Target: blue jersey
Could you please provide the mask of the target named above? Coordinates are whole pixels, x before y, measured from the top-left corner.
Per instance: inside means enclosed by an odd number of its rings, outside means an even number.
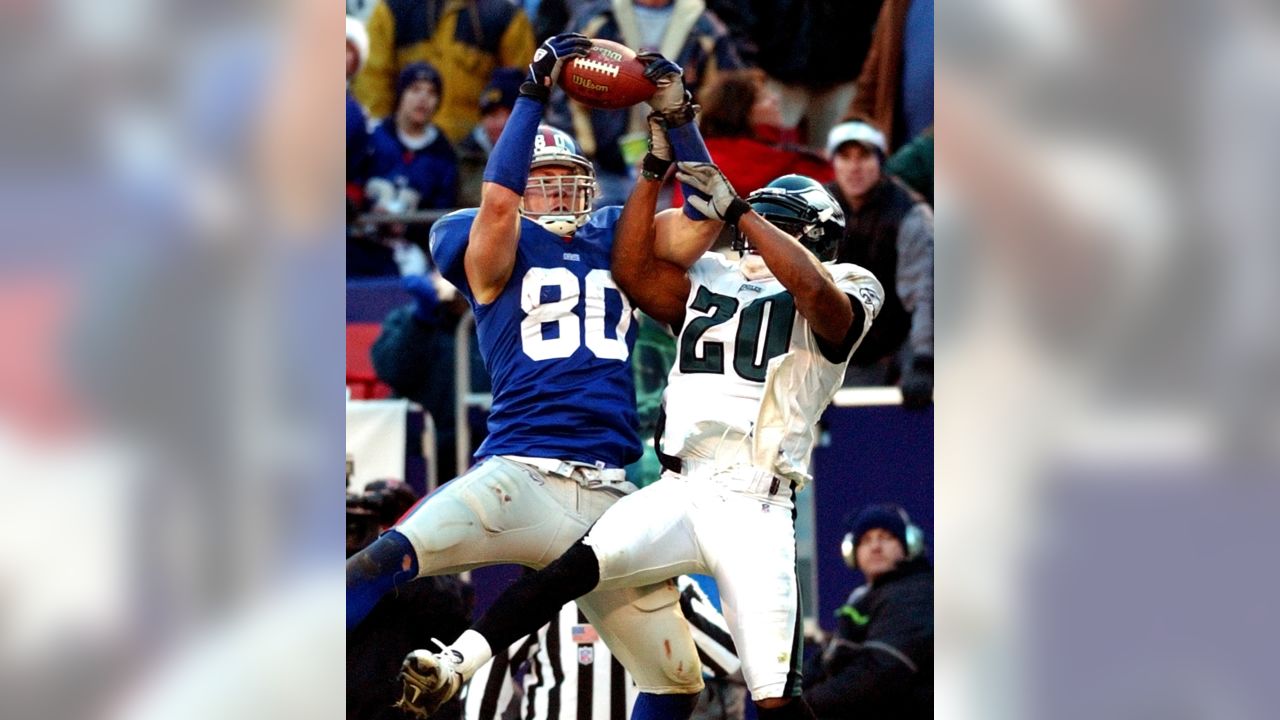
[[[565,459],[622,468],[641,456],[632,372],[629,360],[637,331],[630,303],[614,284],[609,269],[613,233],[621,208],[601,208],[569,239],[561,238],[522,216],[514,268],[505,288],[493,302],[478,305],[466,280],[463,260],[476,209],[462,210],[445,216],[432,226],[430,244],[433,259],[443,275],[468,299],[475,315],[480,349],[493,384],[493,404],[488,418],[489,434],[476,456],[509,455]]]
[[[454,151],[445,136],[437,130],[437,137],[424,148],[415,151],[405,146],[398,137],[393,117],[382,121],[369,137],[367,176],[387,179],[402,194],[408,189],[416,200],[407,203],[407,210],[450,208],[456,206],[457,190],[457,160]]]

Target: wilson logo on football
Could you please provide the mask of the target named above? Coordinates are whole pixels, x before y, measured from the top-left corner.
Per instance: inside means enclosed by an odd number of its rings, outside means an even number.
[[[580,75],[576,75],[572,77],[573,83],[587,90],[604,92],[608,92],[608,86],[596,83],[588,78],[583,77]]]

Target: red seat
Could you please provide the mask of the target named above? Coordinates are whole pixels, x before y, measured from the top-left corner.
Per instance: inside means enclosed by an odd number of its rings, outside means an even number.
[[[380,332],[380,323],[352,322],[346,325],[346,385],[350,389],[352,399],[381,399],[390,397],[392,393],[390,388],[378,379],[371,360],[371,349]]]

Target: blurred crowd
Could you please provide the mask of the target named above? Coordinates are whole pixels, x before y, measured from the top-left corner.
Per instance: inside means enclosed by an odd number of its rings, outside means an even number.
[[[745,195],[783,174],[798,173],[823,182],[845,211],[847,228],[838,259],[871,269],[887,290],[887,303],[871,334],[853,358],[845,385],[899,385],[907,406],[924,407],[932,401],[933,361],[933,0],[836,1],[772,0],[477,0],[469,1],[349,0],[346,35],[347,119],[347,278],[431,276],[426,240],[431,223],[454,208],[478,206],[482,169],[513,107],[526,66],[539,42],[563,30],[616,41],[639,52],[657,51],[681,65],[685,83],[702,108],[699,123],[711,155],[739,192]],[[598,205],[622,205],[635,179],[647,132],[645,105],[612,111],[586,107],[555,90],[547,121],[571,134],[596,167]],[[660,206],[682,203],[678,187]]]

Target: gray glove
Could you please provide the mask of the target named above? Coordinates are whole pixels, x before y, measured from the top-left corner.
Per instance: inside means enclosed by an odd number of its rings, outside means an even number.
[[[646,66],[645,75],[657,88],[654,94],[647,102],[655,112],[665,113],[678,109],[687,99],[682,77],[682,69],[676,64],[657,53],[640,53],[636,58]]]
[[[650,132],[649,143],[649,153],[658,159],[670,163],[673,159],[673,152],[667,134],[666,128],[659,113],[655,112],[648,115],[648,124]]]
[[[642,162],[642,174],[647,178],[654,180],[660,180],[664,179],[673,163],[673,152],[668,138],[664,121],[659,113],[653,112],[647,118],[650,131],[648,151]]]
[[[708,218],[722,221],[735,226],[742,216],[752,208],[738,196],[731,184],[718,167],[712,163],[702,162],[678,162],[677,180],[706,195],[706,199],[691,195],[685,199],[693,208]]]

